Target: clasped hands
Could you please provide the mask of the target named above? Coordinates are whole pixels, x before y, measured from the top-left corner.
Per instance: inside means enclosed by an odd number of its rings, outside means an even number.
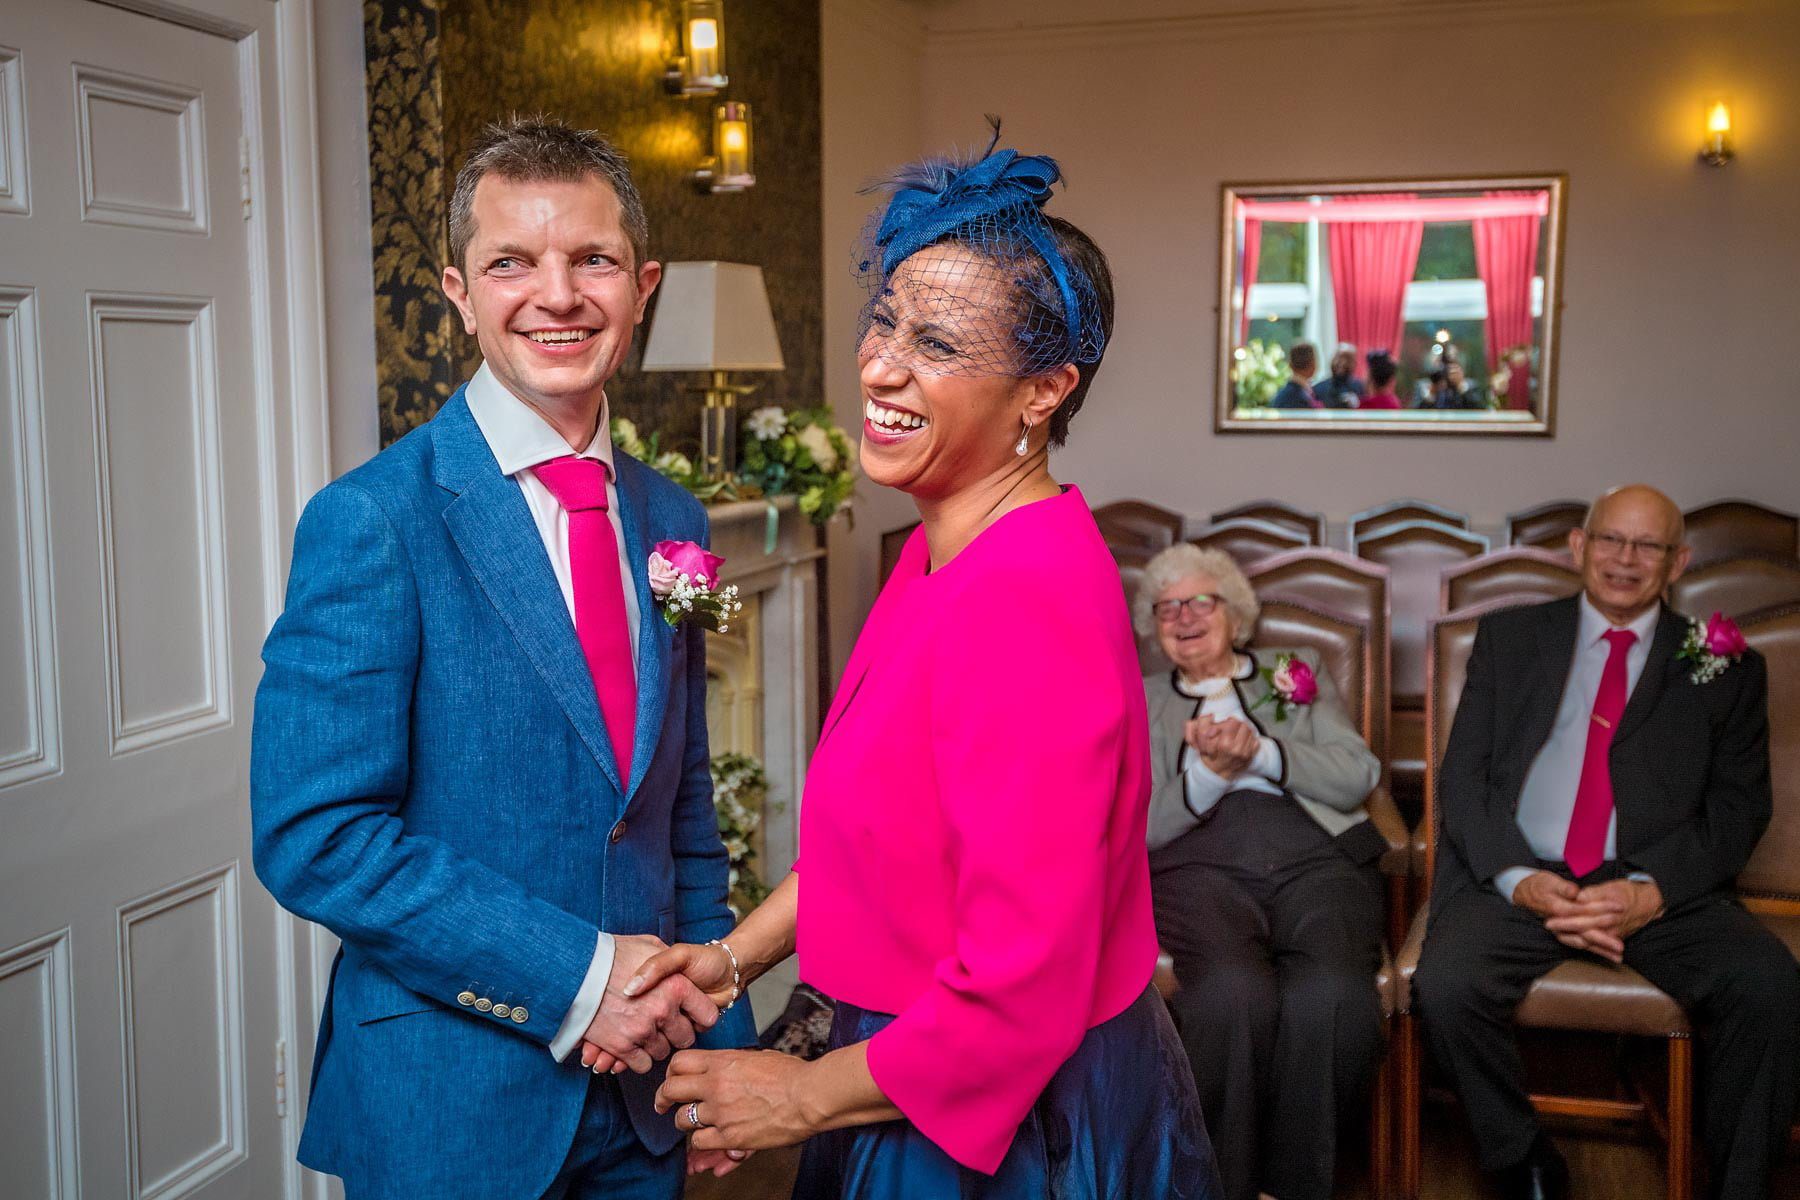
[[[1520,880],[1513,892],[1513,903],[1543,918],[1545,927],[1562,943],[1575,949],[1588,951],[1616,964],[1622,962],[1625,940],[1662,913],[1663,897],[1655,881],[1622,879],[1583,887],[1550,871],[1538,870]]]
[[[1253,762],[1261,747],[1261,735],[1246,721],[1237,717],[1228,717],[1221,720],[1208,716],[1200,716],[1186,722],[1183,731],[1184,740],[1201,758],[1204,765],[1216,775],[1227,781],[1233,780]]]
[[[784,1139],[763,1120],[752,1120],[750,1130],[732,1116],[742,1106],[765,1118],[774,1107],[769,1100],[789,1090],[779,1085],[802,1061],[776,1052],[736,1051],[691,1051],[696,1032],[713,1027],[720,1012],[738,999],[731,959],[720,946],[683,944],[668,947],[652,936],[623,936],[615,939],[615,959],[600,1010],[582,1039],[581,1064],[596,1073],[648,1072],[655,1061],[678,1051],[655,1101],[659,1113],[679,1107],[675,1125],[691,1135],[687,1169],[690,1174],[708,1170],[724,1176],[748,1158],[751,1150],[801,1141],[813,1130],[798,1131]],[[696,1127],[686,1115],[703,1103],[702,1125]]]

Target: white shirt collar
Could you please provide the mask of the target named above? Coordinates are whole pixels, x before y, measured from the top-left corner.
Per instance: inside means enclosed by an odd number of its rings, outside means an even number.
[[[470,411],[502,470],[509,477],[542,463],[572,453],[565,439],[537,411],[516,397],[496,378],[485,361],[469,382],[464,392]],[[605,463],[610,478],[617,478],[609,429],[609,405],[603,393],[600,416],[594,438],[579,455]]]
[[[1633,643],[1634,647],[1648,645],[1661,613],[1661,603],[1654,604],[1627,625],[1622,627],[1611,624],[1598,610],[1584,591],[1580,596],[1579,613],[1578,646],[1588,648],[1599,642],[1607,631],[1617,628],[1625,628],[1636,634],[1637,641]]]

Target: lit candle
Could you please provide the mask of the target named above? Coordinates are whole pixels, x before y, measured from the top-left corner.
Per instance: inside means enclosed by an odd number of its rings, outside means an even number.
[[[717,176],[719,184],[747,186],[754,181],[753,170],[751,121],[749,105],[742,102],[729,102],[717,107],[715,117],[715,143],[718,160]]]
[[[709,17],[697,17],[690,20],[688,28],[689,76],[696,81],[710,81],[720,73],[719,36],[717,19]]]

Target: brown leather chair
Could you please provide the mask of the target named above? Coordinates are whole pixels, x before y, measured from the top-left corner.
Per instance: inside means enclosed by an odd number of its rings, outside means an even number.
[[[1680,612],[1704,620],[1719,611],[1734,619],[1762,609],[1800,602],[1800,560],[1753,557],[1739,557],[1726,559],[1691,568],[1673,583],[1669,590],[1670,605]]]
[[[1486,537],[1431,521],[1415,520],[1386,527],[1358,539],[1354,545],[1356,555],[1389,568],[1392,617],[1394,707],[1422,709],[1425,686],[1425,638],[1427,622],[1436,614],[1442,571],[1487,553],[1489,546]]]
[[[1286,528],[1251,518],[1238,518],[1210,526],[1188,541],[1195,546],[1222,550],[1229,555],[1243,568],[1269,557],[1308,545],[1305,536]]]
[[[1292,602],[1263,596],[1259,587],[1260,617],[1250,645],[1308,648],[1317,652],[1365,741],[1375,744],[1371,735],[1379,720],[1374,681],[1385,672],[1375,653],[1367,620],[1358,614],[1334,611],[1322,605]],[[1371,1188],[1377,1197],[1386,1197],[1392,1174],[1392,1074],[1385,1064],[1377,1074],[1370,1124]],[[1385,788],[1378,785],[1366,801],[1370,818],[1395,851],[1404,854],[1408,833]],[[1384,1018],[1392,1018],[1395,979],[1389,947],[1384,947],[1382,964],[1374,983],[1382,1000]],[[1154,983],[1165,999],[1178,989],[1171,958],[1160,953]],[[1390,915],[1399,911],[1390,888]]]
[[[1507,515],[1507,545],[1512,546],[1529,546],[1550,549],[1566,549],[1568,531],[1582,527],[1588,506],[1585,502],[1571,500],[1557,500]]]
[[[1244,518],[1262,521],[1302,535],[1310,545],[1324,545],[1324,520],[1321,514],[1306,512],[1278,500],[1266,499],[1248,503],[1234,508],[1213,513],[1210,519],[1216,524]]]
[[[1532,547],[1508,547],[1447,568],[1441,574],[1439,612],[1451,612],[1504,597],[1512,597],[1521,602],[1546,601],[1571,596],[1582,589],[1582,578],[1568,554]]]
[[[1733,557],[1756,556],[1792,559],[1800,552],[1800,517],[1746,500],[1728,499],[1700,507],[1685,514],[1687,541],[1692,551],[1691,567]]]
[[[1129,548],[1154,552],[1182,539],[1187,520],[1180,514],[1148,502],[1136,500],[1122,500],[1103,505],[1093,510],[1093,516],[1107,544],[1114,549]]]
[[[1745,906],[1766,922],[1795,954],[1800,958],[1800,603],[1788,603],[1745,615],[1738,621],[1748,643],[1767,659],[1771,765],[1774,797],[1772,821],[1736,884]]]
[[[1352,547],[1360,540],[1397,525],[1415,521],[1428,521],[1465,530],[1469,528],[1469,518],[1464,514],[1420,500],[1403,499],[1388,502],[1360,512],[1352,516],[1349,525],[1349,537]]]
[[[1630,968],[1591,961],[1569,961],[1558,965],[1532,985],[1514,1017],[1519,1026],[1663,1039],[1667,1043],[1668,1079],[1665,1110],[1659,1115],[1646,1101],[1532,1094],[1532,1103],[1542,1113],[1614,1120],[1648,1117],[1667,1137],[1669,1150],[1666,1194],[1669,1200],[1689,1200],[1693,1191],[1692,1029],[1678,1004]],[[1426,847],[1426,894],[1397,958],[1398,1054],[1400,1195],[1411,1200],[1419,1195],[1421,1168],[1420,1121],[1424,1066],[1418,1016],[1413,1012],[1411,985],[1421,954],[1429,905],[1429,881],[1435,866],[1438,835],[1438,773],[1461,693],[1480,618],[1519,605],[1505,598],[1435,619],[1429,627],[1427,732],[1426,823],[1432,833]]]

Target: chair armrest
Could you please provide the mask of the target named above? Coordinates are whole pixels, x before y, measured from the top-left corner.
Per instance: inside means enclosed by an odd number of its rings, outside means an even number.
[[[1383,875],[1404,877],[1413,873],[1414,852],[1410,845],[1405,824],[1386,786],[1378,786],[1366,799],[1365,808],[1373,825],[1386,841],[1388,848],[1381,856],[1379,865]]]

